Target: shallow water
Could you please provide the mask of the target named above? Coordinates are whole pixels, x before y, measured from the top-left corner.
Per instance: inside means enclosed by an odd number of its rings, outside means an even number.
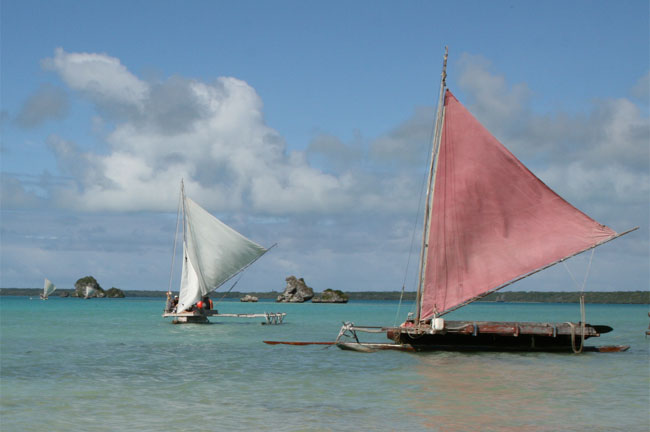
[[[398,302],[357,301],[342,305],[221,302],[217,307],[223,313],[287,311],[285,325],[261,326],[259,320],[225,319],[212,325],[174,325],[161,317],[163,299],[100,299],[52,298],[47,301],[3,296],[0,300],[1,430],[8,431],[220,430],[330,431],[383,430],[486,431],[649,431],[650,394],[649,340],[643,335],[648,326],[648,305],[587,305],[587,322],[614,326],[614,332],[589,341],[593,344],[631,344],[629,352],[604,354],[490,353],[421,353],[382,352],[363,354],[316,346],[269,346],[261,340],[333,341],[343,320],[362,325],[394,325]],[[449,319],[552,321],[579,321],[578,305],[477,303],[449,315]],[[410,304],[401,306],[400,320],[405,316]]]

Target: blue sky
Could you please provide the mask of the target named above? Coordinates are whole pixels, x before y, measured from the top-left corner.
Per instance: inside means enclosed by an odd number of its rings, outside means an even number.
[[[104,286],[128,289],[167,289],[178,184],[184,175],[190,197],[260,244],[280,244],[246,273],[238,290],[282,290],[286,275],[301,276],[317,290],[398,290],[404,279],[426,159],[444,45],[450,46],[449,86],[463,104],[546,183],[587,214],[618,231],[638,225],[641,230],[596,250],[588,290],[648,289],[649,134],[648,103],[650,16],[648,1],[602,2],[464,1],[460,2],[146,1],[1,1],[2,221],[0,287],[40,287],[45,276],[64,288],[90,273]],[[575,289],[565,269],[559,266],[512,289]],[[586,265],[582,256],[570,263],[578,275]]]

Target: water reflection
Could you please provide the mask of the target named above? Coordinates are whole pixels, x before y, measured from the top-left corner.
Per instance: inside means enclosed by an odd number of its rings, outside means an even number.
[[[567,424],[562,422],[575,417],[580,408],[575,402],[591,389],[590,384],[571,372],[571,368],[566,367],[567,362],[572,362],[575,357],[562,355],[495,353],[467,354],[453,353],[433,353],[421,356],[416,367],[415,392],[409,394],[407,404],[412,415],[421,417],[421,424],[429,430],[444,432],[467,431],[542,431],[571,430],[582,422],[578,413],[578,424]]]

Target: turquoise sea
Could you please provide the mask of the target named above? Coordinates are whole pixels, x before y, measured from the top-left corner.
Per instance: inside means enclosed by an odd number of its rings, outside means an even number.
[[[357,301],[342,305],[219,302],[219,312],[288,312],[283,326],[260,326],[260,320],[226,319],[210,325],[174,325],[161,317],[163,299],[139,298],[86,300],[54,297],[47,301],[22,297],[0,297],[1,348],[1,393],[0,430],[5,431],[196,431],[261,430],[284,431],[382,431],[405,430],[458,431],[644,431],[650,430],[650,373],[647,305],[587,305],[587,322],[614,326],[614,332],[592,340],[591,344],[631,344],[631,349],[624,353],[549,354],[545,353],[424,353],[380,352],[367,354],[342,351],[332,346],[267,346],[262,340],[332,341],[344,320],[361,325],[394,325],[399,302]],[[486,303],[475,303],[447,316],[452,319],[543,321],[579,321],[579,305]],[[412,305],[401,305],[400,321]]]

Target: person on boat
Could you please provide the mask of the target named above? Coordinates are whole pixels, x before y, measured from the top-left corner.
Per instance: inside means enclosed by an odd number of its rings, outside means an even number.
[[[210,297],[208,296],[204,296],[202,300],[204,310],[211,310],[213,307],[213,303]]]
[[[166,294],[166,299],[165,312],[171,312],[173,307],[172,304],[172,299],[171,292],[168,291]]]

